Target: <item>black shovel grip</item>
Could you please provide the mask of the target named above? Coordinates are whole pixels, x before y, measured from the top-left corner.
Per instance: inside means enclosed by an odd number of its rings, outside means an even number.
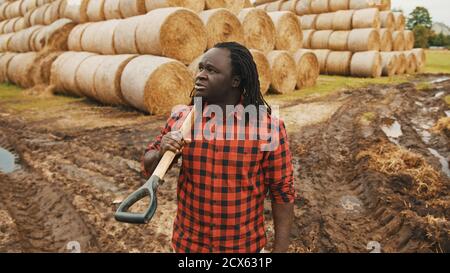
[[[157,208],[157,199],[156,190],[161,178],[153,175],[143,186],[134,192],[125,199],[120,205],[115,214],[115,220],[122,222],[136,224],[144,224],[148,223],[155,213]],[[150,203],[148,208],[142,213],[133,213],[128,211],[135,203],[147,196],[151,197],[150,198]]]

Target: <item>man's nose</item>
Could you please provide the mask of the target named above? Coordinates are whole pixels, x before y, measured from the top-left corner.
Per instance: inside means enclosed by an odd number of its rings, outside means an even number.
[[[199,71],[196,76],[196,80],[206,80],[208,79],[207,74],[205,71],[206,70],[201,70],[203,71]]]

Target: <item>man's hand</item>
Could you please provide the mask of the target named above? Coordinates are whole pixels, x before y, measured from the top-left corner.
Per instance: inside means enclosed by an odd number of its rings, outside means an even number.
[[[293,216],[293,209],[294,205],[292,203],[280,204],[272,203],[272,213],[274,221],[275,235],[275,239],[273,248],[272,253],[283,253],[287,252],[290,242],[290,235]]]
[[[161,142],[161,148],[159,152],[160,157],[162,157],[166,151],[171,151],[175,153],[177,155],[181,154],[183,147],[186,143],[180,131],[171,131],[162,137]]]

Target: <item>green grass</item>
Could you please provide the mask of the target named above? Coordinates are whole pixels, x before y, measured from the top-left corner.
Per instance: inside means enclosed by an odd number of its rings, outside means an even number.
[[[450,107],[450,95],[448,95],[444,97],[444,100],[449,107]]]
[[[431,50],[427,50],[426,54],[427,60],[426,65],[425,72],[430,73],[450,73],[450,51],[438,50],[435,51]]]

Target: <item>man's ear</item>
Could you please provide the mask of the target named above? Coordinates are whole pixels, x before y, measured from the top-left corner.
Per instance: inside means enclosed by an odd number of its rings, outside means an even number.
[[[241,83],[241,79],[240,76],[233,76],[232,81],[232,86],[233,88],[237,88],[239,87]]]

